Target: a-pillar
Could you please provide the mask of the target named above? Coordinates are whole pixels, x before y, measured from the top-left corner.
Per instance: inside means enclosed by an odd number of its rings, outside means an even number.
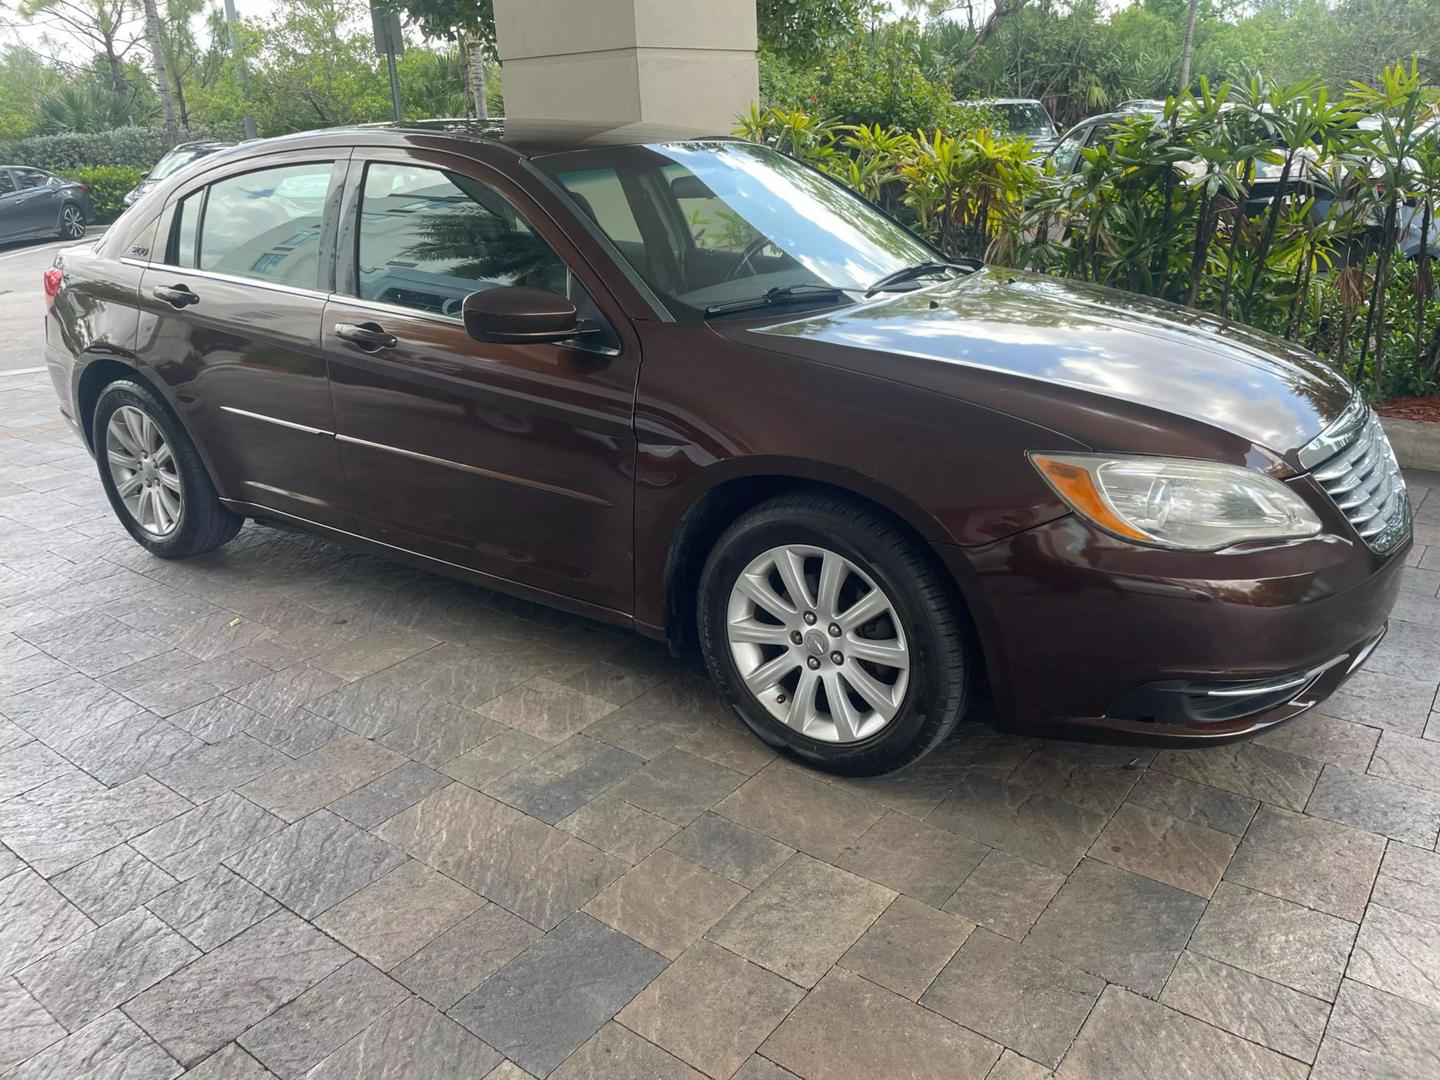
[[[727,135],[758,94],[755,0],[494,0],[506,117],[510,120],[562,120],[580,123],[653,124]]]

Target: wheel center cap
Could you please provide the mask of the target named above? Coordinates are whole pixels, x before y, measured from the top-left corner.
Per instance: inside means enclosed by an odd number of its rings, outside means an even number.
[[[827,654],[829,647],[828,639],[824,632],[817,629],[808,632],[805,637],[805,648],[809,654],[818,658],[822,658]]]

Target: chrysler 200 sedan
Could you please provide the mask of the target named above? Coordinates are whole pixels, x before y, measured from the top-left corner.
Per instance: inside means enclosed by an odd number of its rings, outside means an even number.
[[[721,691],[760,738],[824,769],[877,774],[915,761],[946,738],[981,692],[1011,730],[1173,745],[1249,736],[1315,706],[1360,665],[1384,634],[1412,524],[1404,482],[1377,418],[1340,376],[1303,349],[1194,311],[1059,280],[951,261],[843,187],[767,147],[727,139],[448,122],[306,133],[220,151],[144,195],[99,242],[66,250],[47,273],[47,361],[64,413],[88,444],[115,513],[137,542],[159,557],[186,558],[225,544],[247,518],[295,527],[701,650]]]

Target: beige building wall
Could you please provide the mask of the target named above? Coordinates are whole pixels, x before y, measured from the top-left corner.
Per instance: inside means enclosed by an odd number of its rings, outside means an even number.
[[[511,119],[657,124],[727,134],[758,95],[755,0],[494,0],[507,117]]]

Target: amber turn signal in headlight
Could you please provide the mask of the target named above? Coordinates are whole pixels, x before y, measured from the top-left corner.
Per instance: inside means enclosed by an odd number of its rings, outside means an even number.
[[[1252,469],[1194,459],[1088,454],[1046,454],[1032,451],[1030,461],[1062,499],[1091,523],[1126,540],[1175,549],[1213,551],[1247,540],[1291,539],[1314,535],[1322,529],[1318,516],[1299,496],[1277,480]]]

